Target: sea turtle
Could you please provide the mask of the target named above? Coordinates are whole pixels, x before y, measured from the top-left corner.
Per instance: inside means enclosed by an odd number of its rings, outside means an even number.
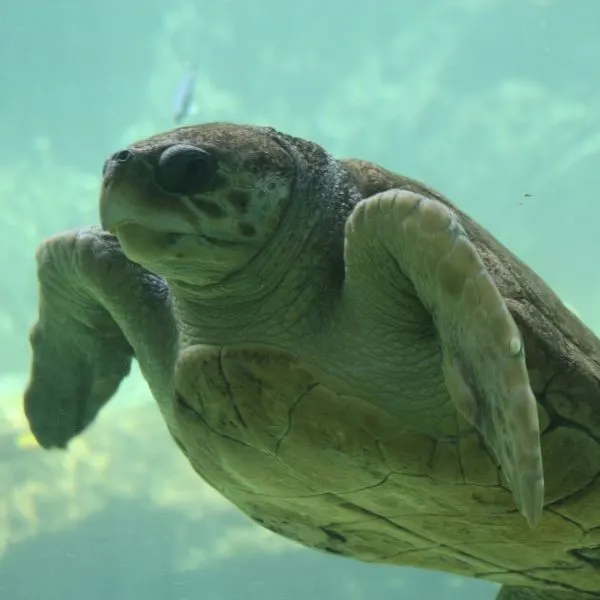
[[[37,254],[40,303],[38,320],[31,331],[32,369],[23,404],[33,433],[43,448],[63,447],[90,424],[115,392],[136,358],[176,443],[203,479],[260,525],[307,546],[364,561],[431,568],[499,582],[501,600],[600,598],[600,342],[558,299],[544,282],[486,231],[442,195],[420,183],[363,160],[337,160],[318,145],[266,127],[213,123],[175,129],[124,148],[105,161],[100,202],[100,225],[60,234],[42,243]]]

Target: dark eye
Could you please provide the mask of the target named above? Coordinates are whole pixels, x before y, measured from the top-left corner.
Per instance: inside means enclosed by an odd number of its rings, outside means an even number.
[[[217,162],[213,156],[206,151],[190,145],[180,145],[170,146],[160,157],[156,171],[156,181],[161,188],[168,193],[186,195],[192,195],[210,189],[217,171]]]

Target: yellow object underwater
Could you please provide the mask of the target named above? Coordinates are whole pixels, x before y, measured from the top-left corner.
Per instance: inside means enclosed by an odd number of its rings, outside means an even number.
[[[39,448],[39,445],[33,435],[30,431],[26,431],[19,434],[16,439],[16,445],[20,448],[25,448],[23,449],[32,448]]]

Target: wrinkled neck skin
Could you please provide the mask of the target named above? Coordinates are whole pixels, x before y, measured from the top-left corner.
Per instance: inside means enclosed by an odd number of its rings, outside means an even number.
[[[344,273],[343,253],[345,220],[360,196],[349,173],[342,164],[323,152],[318,167],[314,165],[315,156],[311,156],[310,166],[297,148],[289,148],[289,141],[285,148],[294,155],[297,163],[297,177],[289,204],[277,229],[261,250],[240,270],[227,276],[220,282],[202,286],[167,278],[181,330],[181,345],[205,344],[224,345],[238,343],[286,344],[325,324],[339,297]]]

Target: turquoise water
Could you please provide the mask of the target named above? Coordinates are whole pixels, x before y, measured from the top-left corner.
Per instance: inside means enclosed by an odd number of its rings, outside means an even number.
[[[393,598],[492,599],[497,586],[441,574],[359,564],[298,548],[258,529],[198,481],[170,442],[137,372],[95,426],[68,454],[43,453],[24,438],[19,395],[30,367],[27,332],[37,313],[34,249],[44,237],[69,228],[95,223],[102,164],[108,154],[139,138],[173,127],[173,97],[189,65],[195,66],[194,111],[184,123],[220,120],[268,125],[318,142],[336,155],[368,159],[441,190],[532,266],[595,331],[600,331],[600,278],[596,264],[600,208],[593,191],[598,184],[600,78],[598,74],[600,4],[596,1],[464,0],[349,2],[314,0],[291,4],[262,0],[88,2],[6,0],[0,10],[0,269],[3,284],[0,299],[0,488],[8,491],[0,497],[0,597],[13,600],[138,599],[210,599]]]

